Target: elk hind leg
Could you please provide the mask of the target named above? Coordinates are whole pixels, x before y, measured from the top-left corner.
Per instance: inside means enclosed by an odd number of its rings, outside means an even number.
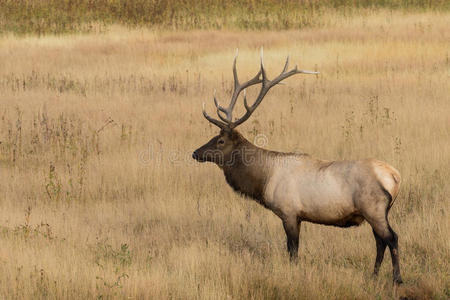
[[[376,258],[374,266],[374,275],[377,276],[379,272],[380,267],[384,257],[385,250],[387,246],[387,245],[383,239],[377,234],[375,230],[373,230],[374,237],[375,237],[377,253],[376,256]]]
[[[390,236],[386,241],[388,245],[390,250],[393,268],[393,273],[394,281],[396,284],[400,284],[403,282],[400,274],[399,259],[398,241],[398,237],[397,235],[392,229],[388,223],[388,228],[390,232]]]
[[[395,284],[401,284],[402,282],[400,271],[399,262],[398,237],[389,224],[387,218],[387,209],[386,211],[385,217],[380,220],[368,220],[373,229],[375,237],[377,244],[377,256],[375,264],[374,273],[377,273],[382,260],[384,255],[384,250],[387,244],[388,248],[389,247],[391,255],[393,270],[393,279]],[[381,241],[378,240],[381,239]]]

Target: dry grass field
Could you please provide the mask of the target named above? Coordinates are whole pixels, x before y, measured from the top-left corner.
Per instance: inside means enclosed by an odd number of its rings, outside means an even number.
[[[448,299],[450,295],[450,67],[450,14],[437,12],[407,13],[380,10],[372,13],[367,11],[351,18],[330,14],[326,25],[297,31],[166,31],[112,26],[105,32],[40,37],[3,34],[0,39],[0,298],[5,299],[332,299]],[[202,101],[213,114],[212,95],[215,88],[220,100],[229,101],[232,85],[231,66],[235,48],[239,48],[238,71],[243,81],[259,71],[259,46],[265,46],[265,65],[270,77],[280,72],[286,55],[301,68],[321,71],[319,76],[297,75],[271,91],[253,116],[240,130],[250,141],[262,134],[267,138],[266,148],[282,151],[303,151],[324,159],[351,159],[374,157],[386,161],[400,170],[403,178],[402,189],[390,214],[390,222],[399,236],[402,273],[405,285],[393,288],[390,257],[387,253],[378,279],[371,277],[375,255],[375,243],[369,224],[347,230],[306,223],[302,225],[299,264],[291,264],[285,249],[285,237],[280,220],[268,210],[235,194],[227,185],[219,168],[210,164],[199,164],[191,159],[191,152],[218,132],[201,115]]]

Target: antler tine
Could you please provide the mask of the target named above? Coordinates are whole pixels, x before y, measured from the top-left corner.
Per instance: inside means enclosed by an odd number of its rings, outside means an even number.
[[[261,66],[261,70],[260,70],[262,77],[262,82],[263,86],[265,85],[266,81],[270,81],[267,78],[266,73],[264,68],[263,53],[263,47],[261,47],[261,59],[260,57],[261,64],[260,62]]]
[[[206,113],[205,106],[205,102],[203,102],[203,108],[202,112],[204,117],[210,122],[222,129],[223,129],[227,128],[228,124],[223,123],[218,120],[215,119],[211,117]]]
[[[298,75],[299,74],[312,74],[316,75],[321,73],[316,71],[301,70],[297,70]],[[295,68],[297,69],[297,67]]]
[[[238,85],[239,87],[239,82],[237,74],[236,64],[238,55],[238,49],[237,47],[236,52],[233,63],[233,70],[234,84],[235,90]]]
[[[262,101],[267,92],[274,86],[281,83],[285,79],[296,74],[319,74],[319,72],[303,70],[298,70],[297,66],[288,72],[289,56],[287,57],[286,62],[282,71],[277,77],[272,80],[268,79],[264,68],[263,51],[263,47],[261,47],[261,64],[260,69],[256,76],[244,83],[240,85],[238,78],[236,65],[237,63],[238,49],[236,49],[236,54],[234,58],[233,65],[234,88],[232,97],[229,106],[226,108],[222,107],[218,102],[216,97],[216,93],[214,90],[214,102],[217,110],[217,114],[221,121],[213,118],[208,115],[205,110],[205,105],[203,102],[203,114],[206,119],[217,126],[222,129],[233,129],[247,120]],[[246,112],[242,117],[233,122],[232,119],[232,113],[238,97],[243,90],[244,92],[244,105]],[[249,107],[246,96],[246,88],[253,85],[257,84],[262,83],[261,89],[254,103]],[[222,116],[222,113],[226,114],[226,117]]]
[[[219,117],[223,120],[228,123],[232,123],[232,110],[233,110],[239,93],[237,93],[240,87],[239,81],[237,73],[237,68],[236,68],[238,53],[238,49],[237,47],[235,56],[233,62],[233,68],[234,88],[232,98],[230,102],[230,105],[225,109],[223,111],[226,115],[226,120],[224,120],[219,114]]]
[[[288,68],[289,60],[289,56],[288,54],[285,65],[283,69],[282,73],[285,73]],[[296,67],[297,69],[297,66]]]
[[[244,93],[244,105],[246,109],[246,113],[240,118],[231,124],[231,128],[234,128],[241,124],[247,120],[262,101],[264,97],[271,88],[285,79],[296,74],[319,74],[319,72],[310,71],[302,70],[298,70],[297,66],[293,69],[287,72],[289,61],[289,56],[287,57],[285,65],[281,73],[277,77],[272,80],[267,79],[266,74],[264,69],[263,56],[263,50],[261,47],[261,65],[262,83],[262,87],[254,103],[250,106],[248,105],[247,100]]]
[[[243,99],[244,97],[244,106],[246,109],[247,110],[251,109],[250,108],[248,105],[246,95],[246,89],[244,89],[243,93],[244,91]]]
[[[216,97],[216,90],[214,90],[214,95],[213,100],[214,98],[214,103],[216,107],[217,114],[222,121],[226,123],[228,123],[228,120],[221,115],[221,111],[222,112],[226,114],[227,114],[227,110],[221,106],[218,102],[217,98]]]
[[[231,125],[232,121],[232,113],[237,100],[240,93],[246,88],[252,85],[254,85],[262,82],[263,81],[259,78],[262,72],[261,70],[250,80],[242,84],[239,83],[239,79],[238,78],[236,65],[237,63],[238,49],[236,49],[236,54],[233,63],[234,90],[233,91],[232,97],[229,105],[226,109],[222,107],[221,111],[225,113],[227,115],[226,120],[226,121],[219,115],[220,118]]]

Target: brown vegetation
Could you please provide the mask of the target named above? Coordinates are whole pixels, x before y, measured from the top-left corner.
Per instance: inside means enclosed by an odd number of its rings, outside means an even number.
[[[232,1],[214,0],[80,0],[0,0],[0,32],[13,32],[19,34],[54,34],[102,31],[112,24],[120,24],[132,27],[138,27],[142,26],[167,30],[218,29],[262,30],[297,29],[311,27],[318,27],[332,24],[327,17],[330,13],[348,17],[354,15],[369,13],[381,9],[405,12],[450,11],[450,2],[446,0],[294,0],[238,0]]]
[[[270,31],[254,32],[222,31],[164,32],[113,27],[103,34],[32,37],[0,36],[0,244],[0,298],[78,298],[279,299],[324,299],[449,298],[450,267],[449,222],[450,108],[449,15],[435,12],[411,14],[381,11],[351,18],[329,15],[330,26],[293,31]],[[286,54],[302,68],[321,71],[321,76],[290,78],[286,85],[270,92],[252,120],[241,126],[241,132],[250,140],[265,134],[269,149],[306,152],[325,159],[376,157],[394,165],[402,174],[403,186],[390,214],[390,220],[400,237],[399,243],[404,287],[395,290],[392,285],[390,259],[387,255],[378,279],[371,278],[375,242],[368,225],[346,230],[309,224],[302,226],[298,265],[291,264],[285,250],[285,237],[279,219],[252,201],[243,200],[227,186],[220,171],[215,166],[195,163],[190,157],[194,148],[219,131],[201,117],[201,102],[209,103],[214,87],[221,99],[228,99],[232,86],[231,64],[236,46],[240,49],[238,72],[244,81],[246,74],[255,74],[258,67],[258,48],[265,45],[265,62],[269,77],[278,74]]]

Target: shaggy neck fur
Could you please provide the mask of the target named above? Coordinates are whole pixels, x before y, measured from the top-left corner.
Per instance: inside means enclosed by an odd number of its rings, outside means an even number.
[[[224,164],[220,166],[223,170],[228,184],[236,191],[254,199],[264,205],[263,198],[265,187],[270,175],[271,163],[272,157],[275,153],[255,146],[238,133],[234,132],[236,135],[237,142],[233,151],[225,160]]]

